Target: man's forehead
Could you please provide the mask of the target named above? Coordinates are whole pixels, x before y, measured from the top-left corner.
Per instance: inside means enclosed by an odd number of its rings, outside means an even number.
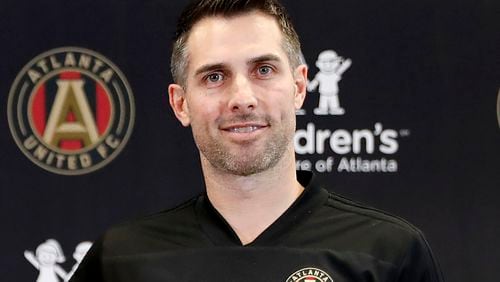
[[[197,63],[215,63],[220,60],[235,57],[243,60],[266,54],[273,54],[278,57],[286,57],[283,47],[283,36],[276,20],[272,17],[259,12],[249,12],[251,13],[238,14],[230,17],[218,16],[205,17],[194,25],[187,40],[187,51],[190,64],[193,60]],[[245,54],[248,58],[238,57]]]

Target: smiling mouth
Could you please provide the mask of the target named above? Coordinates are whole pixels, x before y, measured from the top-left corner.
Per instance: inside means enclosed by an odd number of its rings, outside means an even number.
[[[257,126],[253,125],[251,126],[233,127],[227,128],[226,130],[233,133],[250,133],[258,130],[264,127],[262,126]]]
[[[247,123],[243,123],[241,124],[235,124],[223,126],[221,128],[222,130],[230,133],[243,134],[250,134],[265,128],[269,126],[266,124]]]

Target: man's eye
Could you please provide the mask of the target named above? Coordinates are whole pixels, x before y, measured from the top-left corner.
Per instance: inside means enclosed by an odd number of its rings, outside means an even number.
[[[223,75],[219,73],[211,73],[213,74],[209,74],[206,78],[209,82],[214,83],[219,82],[223,80]]]
[[[258,68],[258,71],[259,75],[266,75],[270,74],[273,70],[270,66],[262,66]]]

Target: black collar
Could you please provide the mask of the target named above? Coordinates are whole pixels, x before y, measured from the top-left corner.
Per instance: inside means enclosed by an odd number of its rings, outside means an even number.
[[[323,205],[328,197],[328,192],[320,187],[311,172],[301,171],[297,171],[297,180],[306,188],[303,192],[286,211],[251,243],[245,246],[264,246],[275,245],[282,241],[286,237],[288,232],[299,222],[303,221],[314,212],[314,210]],[[203,231],[214,244],[220,246],[243,246],[237,235],[220,213],[213,207],[206,194],[199,197],[195,205],[197,219]]]

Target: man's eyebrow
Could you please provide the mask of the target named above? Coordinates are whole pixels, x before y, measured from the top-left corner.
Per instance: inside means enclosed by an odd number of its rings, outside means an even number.
[[[272,54],[267,54],[260,56],[251,59],[246,63],[249,65],[262,62],[273,61],[280,62],[282,61],[280,57],[276,55]]]
[[[219,69],[223,69],[226,68],[226,65],[222,63],[217,63],[213,64],[207,64],[203,65],[196,70],[195,72],[195,76],[199,75],[200,74],[215,70]]]

